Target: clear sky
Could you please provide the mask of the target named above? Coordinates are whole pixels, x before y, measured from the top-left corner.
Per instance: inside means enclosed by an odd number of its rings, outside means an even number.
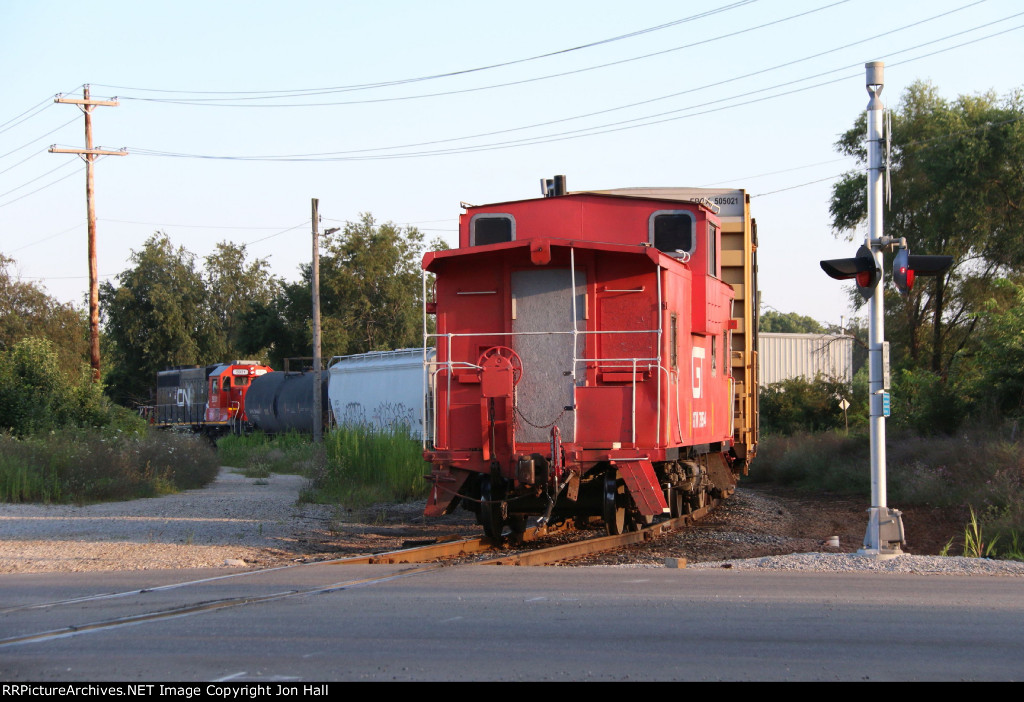
[[[539,179],[565,173],[570,190],[647,186],[743,187],[750,193],[760,236],[760,280],[763,308],[804,314],[828,323],[850,314],[844,286],[825,277],[817,260],[853,255],[857,245],[832,236],[827,204],[833,179],[854,165],[836,154],[833,144],[867,105],[863,63],[886,61],[885,103],[895,105],[908,83],[930,79],[946,97],[992,90],[1003,95],[1024,85],[1024,5],[1017,0],[798,0],[584,1],[493,3],[463,1],[279,2],[0,0],[0,63],[5,69],[0,107],[0,252],[17,260],[17,271],[63,301],[81,303],[87,293],[85,174],[79,156],[46,153],[47,146],[84,147],[83,118],[77,106],[53,103],[54,93],[77,94],[87,82],[95,98],[119,97],[120,106],[94,109],[95,145],[130,150],[127,157],[106,157],[95,165],[100,276],[116,275],[156,229],[202,258],[221,240],[248,244],[249,255],[268,258],[276,274],[293,281],[310,254],[310,199],[317,196],[325,228],[368,213],[455,242],[460,201],[476,204],[540,196]]]

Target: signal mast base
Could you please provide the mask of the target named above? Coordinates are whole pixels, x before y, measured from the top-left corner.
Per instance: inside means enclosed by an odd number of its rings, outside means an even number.
[[[885,560],[904,555],[901,546],[905,540],[902,519],[902,513],[898,510],[882,507],[873,507],[868,510],[869,520],[864,540],[864,547],[856,552],[860,555],[870,557],[880,560]]]

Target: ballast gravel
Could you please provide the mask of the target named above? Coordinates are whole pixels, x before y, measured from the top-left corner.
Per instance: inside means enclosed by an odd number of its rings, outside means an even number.
[[[373,553],[401,548],[406,542],[443,533],[477,535],[480,529],[464,511],[440,521],[424,522],[421,504],[383,505],[359,514],[334,506],[299,504],[296,499],[306,480],[297,476],[275,474],[263,480],[249,478],[223,467],[217,480],[206,488],[163,497],[84,506],[62,505],[0,504],[0,574],[21,573],[200,568],[252,568]],[[983,559],[909,555],[883,561],[854,553],[859,537],[838,531],[835,520],[812,524],[809,530],[819,538],[808,538],[808,513],[821,518],[821,509],[804,509],[797,503],[741,487],[704,526],[660,537],[651,543],[562,564],[572,567],[664,568],[670,558],[687,560],[687,568],[775,571],[868,572],[883,574],[1024,576],[1024,563]],[[822,540],[840,532],[844,549],[825,548]],[[853,507],[853,529],[863,534],[862,507]]]
[[[958,557],[922,556],[906,554],[883,560],[872,557],[855,554],[817,553],[794,554],[737,560],[693,563],[687,567],[697,569],[716,569],[798,571],[829,572],[870,572],[896,574],[935,575],[988,575],[1024,577],[1024,562]]]

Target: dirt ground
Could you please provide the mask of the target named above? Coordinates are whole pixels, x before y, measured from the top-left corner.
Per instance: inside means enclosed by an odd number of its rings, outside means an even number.
[[[441,518],[424,519],[422,502],[377,505],[361,511],[330,505],[315,505],[296,501],[305,480],[294,475],[274,475],[267,479],[250,479],[224,467],[216,481],[205,488],[157,498],[83,506],[63,505],[0,504],[0,573],[249,566],[262,567],[392,551],[444,536],[481,536],[482,530],[471,513],[461,509]],[[742,483],[734,495],[693,528],[679,530],[633,547],[576,561],[572,565],[656,564],[671,556],[694,562],[729,560],[822,551],[852,552],[861,547],[867,522],[867,500],[816,494],[804,494]],[[908,554],[937,555],[951,537],[962,536],[965,517],[932,510],[905,509],[904,518]],[[544,544],[602,535],[603,525],[597,522],[575,532],[547,536]],[[839,548],[824,545],[831,536],[839,537]]]
[[[660,562],[667,557],[681,557],[693,562],[726,560],[805,552],[853,552],[861,547],[867,523],[867,501],[824,494],[796,494],[773,488],[744,486],[696,527],[662,536],[652,542],[610,554],[588,558],[580,565]],[[299,552],[306,558],[341,557],[374,551],[396,549],[443,534],[480,535],[482,531],[470,513],[460,509],[451,515],[425,521],[415,505],[382,505],[363,512],[343,512],[333,519],[329,528],[295,536],[293,559]],[[903,516],[907,540],[905,551],[917,555],[937,555],[950,538],[962,533],[963,521],[937,510],[904,509]],[[831,536],[839,536],[840,548],[827,547],[824,542]]]

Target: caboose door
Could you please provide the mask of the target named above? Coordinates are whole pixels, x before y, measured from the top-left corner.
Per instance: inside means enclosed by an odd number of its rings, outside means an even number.
[[[546,443],[551,439],[551,426],[558,426],[562,441],[575,442],[574,389],[574,358],[583,358],[586,346],[584,334],[576,334],[576,354],[573,353],[573,330],[586,331],[586,273],[577,269],[575,276],[575,307],[572,293],[573,277],[567,269],[536,269],[516,271],[511,273],[513,347],[523,361],[523,376],[516,388],[516,442]],[[576,383],[582,385],[585,380],[582,364],[578,364]]]

